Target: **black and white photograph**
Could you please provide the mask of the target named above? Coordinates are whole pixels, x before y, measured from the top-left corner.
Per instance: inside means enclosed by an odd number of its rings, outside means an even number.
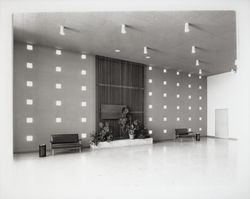
[[[0,102],[0,199],[7,199],[123,199],[127,198],[144,199],[194,199],[250,199],[250,193],[250,68],[249,64],[250,42],[250,0],[206,0],[174,1],[167,0],[127,1],[101,0],[85,1],[0,0],[1,45],[0,50],[1,63],[0,84],[1,93]]]

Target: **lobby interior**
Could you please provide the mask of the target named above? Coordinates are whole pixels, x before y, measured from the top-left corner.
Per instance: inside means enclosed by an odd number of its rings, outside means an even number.
[[[244,0],[227,4],[222,0],[218,7],[213,7],[212,2],[195,6],[167,2],[156,5],[149,1],[142,10],[137,4],[122,10],[120,4],[114,4],[114,10],[110,10],[108,6],[101,9],[89,3],[90,8],[83,11],[73,7],[71,12],[65,11],[66,7],[58,12],[55,8],[49,12],[39,9],[33,4],[34,12],[30,12],[22,7],[18,10],[9,4],[5,16],[9,16],[9,23],[5,22],[8,49],[12,49],[9,57],[1,48],[1,53],[7,66],[11,68],[5,67],[4,90],[10,100],[4,95],[1,100],[8,104],[1,107],[8,116],[1,116],[2,132],[6,132],[1,141],[1,154],[5,163],[1,169],[0,198],[156,198],[249,198],[250,193],[246,186],[250,183],[248,167],[250,163],[248,139],[250,104],[248,55],[249,45],[249,23],[245,20],[249,14],[249,2]],[[73,149],[57,149],[53,156],[51,149],[51,135],[76,133],[81,142],[80,151]],[[46,157],[39,157],[39,147],[42,144],[47,146]],[[179,139],[176,130],[185,128],[189,135]],[[142,125],[136,129],[136,121]],[[126,125],[122,126],[124,117]],[[124,115],[125,108],[129,112]]]

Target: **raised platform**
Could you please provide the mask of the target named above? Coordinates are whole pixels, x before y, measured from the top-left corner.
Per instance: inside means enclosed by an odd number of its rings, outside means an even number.
[[[117,140],[109,142],[102,142],[98,143],[97,147],[96,145],[92,145],[92,144],[90,145],[91,149],[95,149],[110,148],[120,147],[129,146],[135,146],[140,145],[153,144],[153,138],[147,138],[143,139],[129,139]]]

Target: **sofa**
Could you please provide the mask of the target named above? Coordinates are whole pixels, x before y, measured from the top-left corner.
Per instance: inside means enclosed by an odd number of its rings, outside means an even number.
[[[179,129],[175,129],[175,137],[176,139],[181,138],[179,139],[186,138],[192,138],[194,141],[195,136],[196,138],[196,133],[192,132],[189,132],[187,128],[181,128]]]
[[[78,151],[81,152],[82,143],[81,142],[81,138],[80,140],[78,134],[52,134],[50,138],[51,152],[52,156],[53,154],[54,156],[56,148],[57,149],[71,149],[75,148],[80,150]]]

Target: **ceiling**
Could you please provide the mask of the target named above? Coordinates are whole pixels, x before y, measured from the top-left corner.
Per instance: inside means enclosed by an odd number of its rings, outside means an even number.
[[[68,50],[90,54],[99,55],[137,62],[142,63],[156,67],[163,67],[193,73],[198,73],[198,69],[202,69],[205,76],[212,75],[230,71],[234,66],[236,58],[236,20],[234,11],[163,11],[150,11],[148,12],[93,12],[71,13],[22,13],[14,14],[13,18],[14,32],[14,39],[17,41],[26,42]],[[150,59],[146,59],[143,50],[143,46],[148,46]],[[59,35],[59,25],[65,26],[65,36]],[[184,33],[184,25],[186,21],[190,24],[190,32]],[[121,24],[126,24],[127,34],[121,34]],[[192,45],[197,46],[196,53],[192,55],[191,50]],[[195,66],[195,59],[200,59],[200,66]],[[115,52],[115,49],[120,49],[119,53]]]

